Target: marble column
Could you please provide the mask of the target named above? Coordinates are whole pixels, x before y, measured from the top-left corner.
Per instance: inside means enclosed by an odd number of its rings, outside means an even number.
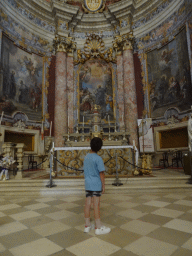
[[[63,50],[56,53],[56,72],[55,93],[55,109],[54,118],[55,142],[55,146],[57,147],[61,147],[64,145],[63,134],[68,132],[67,131],[68,124],[67,107],[67,55],[65,50],[63,47]]]
[[[74,89],[74,82],[73,75],[74,71],[73,64],[73,53],[68,53],[67,58],[67,82],[68,100],[68,122],[69,131],[70,133],[74,132],[73,129],[74,125],[73,114],[73,107]]]
[[[138,147],[137,123],[138,116],[137,109],[136,91],[135,80],[134,68],[133,51],[131,42],[128,40],[124,43],[123,52],[123,59],[124,79],[124,101],[125,121],[125,128],[130,134],[130,143],[133,144],[133,140],[135,140],[136,146]]]
[[[124,88],[123,71],[123,56],[121,51],[120,51],[116,54],[117,58],[117,77],[118,91],[117,100],[119,111],[119,121],[120,131],[122,131],[124,127],[124,116],[125,118],[124,109]]]

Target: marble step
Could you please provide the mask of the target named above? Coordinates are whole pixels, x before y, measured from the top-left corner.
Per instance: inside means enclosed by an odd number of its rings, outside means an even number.
[[[0,192],[0,196],[45,196],[68,195],[73,195],[84,194],[84,180],[61,180],[55,179],[54,182],[57,186],[52,188],[46,187],[48,180],[17,180],[1,181]],[[109,178],[111,179],[106,179],[106,193],[116,193],[121,192],[130,194],[140,192],[146,193],[157,192],[163,192],[161,191],[167,192],[171,190],[174,192],[190,190],[192,191],[192,184],[188,184],[189,178],[191,176],[186,176],[188,177],[159,178],[150,183],[147,181],[152,178],[142,178],[142,183],[140,178],[133,178],[129,180],[125,179],[120,179],[123,184],[122,186],[113,186],[112,183],[116,180]],[[135,179],[139,179],[139,183],[135,181]]]
[[[147,186],[150,184],[154,185],[155,184],[185,184],[190,180],[190,176],[188,175],[184,175],[186,176],[178,176],[170,177],[172,176],[166,177],[142,177],[126,178],[122,178],[118,179],[124,184],[135,185],[142,185]],[[27,186],[34,187],[39,187],[43,186],[49,182],[49,180],[48,179],[44,180],[40,179],[41,180],[35,179],[34,180],[28,179],[23,179],[19,180],[15,179],[9,179],[11,180],[4,181],[0,181],[1,186],[0,187],[1,188],[5,186],[8,187],[29,187]],[[53,179],[52,181],[59,186],[71,187],[72,186],[84,186],[84,179]],[[115,180],[115,178],[106,178],[105,180],[105,184],[108,185],[112,184]]]

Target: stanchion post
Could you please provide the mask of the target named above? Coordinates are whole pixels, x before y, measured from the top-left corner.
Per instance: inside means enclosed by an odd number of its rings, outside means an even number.
[[[50,180],[48,184],[45,186],[51,188],[51,187],[55,187],[58,185],[53,184],[52,178],[53,164],[53,160],[54,148],[54,144],[53,142],[53,146],[51,150],[50,161]]]

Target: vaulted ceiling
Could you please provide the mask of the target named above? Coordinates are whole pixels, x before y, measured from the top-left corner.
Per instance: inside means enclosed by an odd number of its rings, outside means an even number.
[[[88,12],[84,9],[85,0],[5,0],[0,0],[0,4],[17,19],[22,23],[31,25],[32,28],[33,24],[37,27],[41,25],[41,29],[45,27],[50,28],[48,37],[53,37],[57,34],[64,36],[73,36],[77,38],[84,37],[84,34],[89,33],[102,33],[106,38],[115,36],[113,34],[124,34],[133,30],[136,36],[140,33],[144,33],[147,28],[151,29],[154,22],[155,26],[164,19],[180,5],[185,1],[183,0],[107,0],[103,1],[102,11],[94,13]]]

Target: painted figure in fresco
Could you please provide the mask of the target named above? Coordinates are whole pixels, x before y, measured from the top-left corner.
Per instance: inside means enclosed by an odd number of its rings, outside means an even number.
[[[83,82],[88,82],[90,80],[91,76],[91,68],[86,65],[82,68],[82,69],[80,73],[80,80],[85,81]]]
[[[111,95],[107,95],[106,100],[106,112],[108,113],[112,111],[113,109],[113,99]]]
[[[91,111],[92,107],[94,104],[94,99],[88,89],[83,89],[85,90],[81,90],[82,101],[80,105],[80,110],[85,112],[90,111]]]
[[[168,96],[168,100],[171,101],[178,99],[180,95],[180,87],[175,78],[173,77],[172,76],[169,80]]]
[[[0,111],[4,111],[10,113],[12,113],[13,110],[14,112],[17,108],[13,103],[12,101],[8,99],[8,96],[4,95],[0,98]]]
[[[101,85],[98,85],[95,93],[96,100],[96,104],[102,106],[103,106],[104,103],[105,105],[106,90],[104,87],[103,89]]]
[[[19,85],[16,86],[16,90],[15,101],[18,102],[19,102],[20,93],[21,93],[20,89],[23,85],[23,81],[21,80]]]
[[[19,102],[25,104],[27,104],[29,101],[29,91],[28,87],[24,84],[23,85],[23,81],[21,79],[20,85],[20,89],[19,89],[20,91]]]
[[[159,82],[159,102],[161,102],[161,104],[164,100],[164,98],[167,87],[166,75],[162,75],[161,78],[161,80]]]
[[[39,107],[41,102],[41,98],[42,92],[39,86],[38,87],[36,82],[34,87],[33,85],[30,89],[30,100],[32,109],[37,111],[37,110]]]
[[[14,99],[14,98],[16,94],[16,88],[15,75],[15,71],[12,71],[10,79],[10,90],[9,97],[10,99]]]

